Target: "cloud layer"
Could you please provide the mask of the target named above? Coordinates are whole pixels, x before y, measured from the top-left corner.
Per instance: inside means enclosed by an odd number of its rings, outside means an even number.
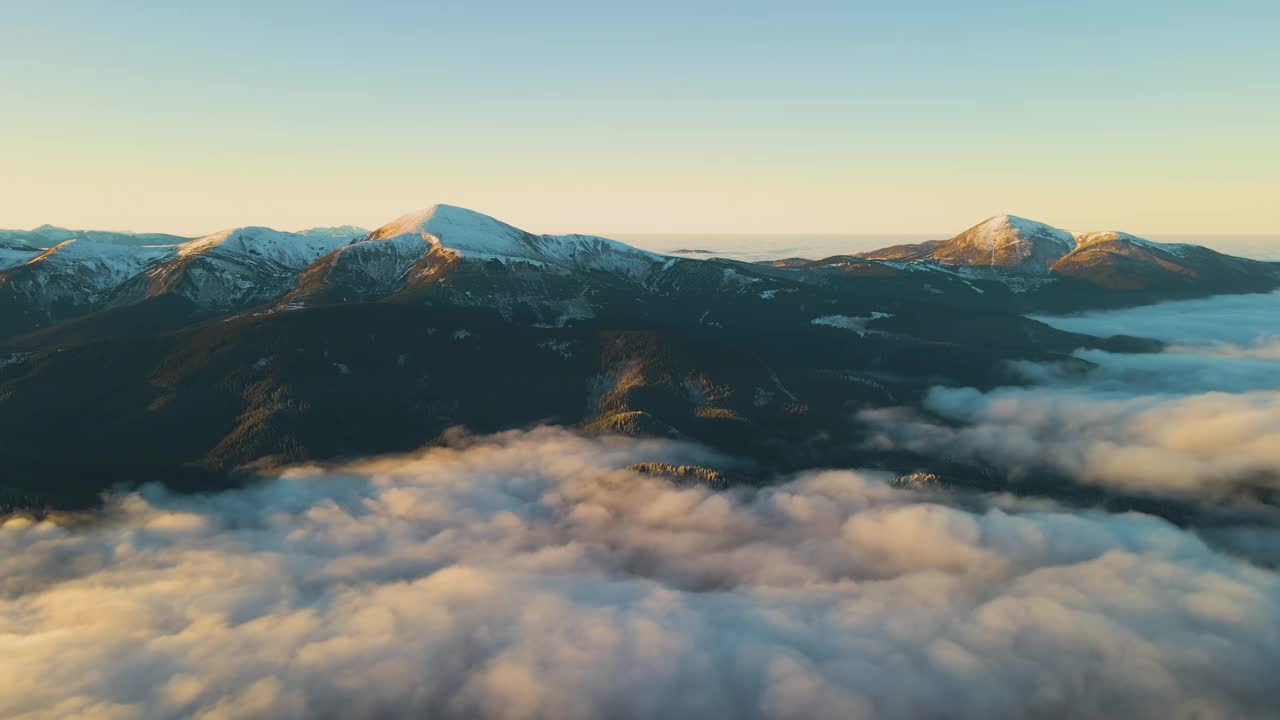
[[[933,417],[903,409],[871,411],[861,417],[880,432],[873,441],[876,445],[977,461],[1008,470],[1013,477],[1050,469],[1084,482],[1142,493],[1220,499],[1273,494],[1280,487],[1280,294],[1219,297],[1063,318],[1041,318],[1068,330],[1098,335],[1127,334],[1160,338],[1172,344],[1164,353],[1123,355],[1084,350],[1076,354],[1098,366],[1084,377],[1056,366],[1023,365],[1021,369],[1035,385],[982,392],[969,388],[933,388],[925,402]]]
[[[1069,331],[1097,335],[1120,334],[1154,338],[1175,342],[1191,339],[1201,343],[1231,343],[1246,345],[1268,337],[1274,338],[1280,331],[1276,323],[1276,310],[1280,302],[1280,293],[1223,295],[1193,300],[1168,302],[1127,309],[1084,313],[1071,316],[1043,316],[1038,319]]]
[[[474,439],[462,445],[332,469],[299,469],[255,488],[205,497],[174,497],[154,490],[118,497],[105,517],[91,522],[10,520],[0,527],[0,716],[21,718],[462,717],[513,718],[743,717],[750,718],[974,717],[1264,717],[1280,703],[1273,670],[1280,662],[1280,582],[1275,573],[1214,551],[1194,535],[1147,516],[1065,512],[1008,498],[973,498],[896,489],[881,475],[844,471],[805,474],[769,488],[720,492],[676,485],[621,469],[636,461],[697,462],[702,450],[664,442],[583,438],[554,428]]]

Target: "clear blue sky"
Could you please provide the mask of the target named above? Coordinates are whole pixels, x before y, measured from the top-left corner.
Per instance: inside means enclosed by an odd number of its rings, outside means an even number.
[[[1011,212],[1074,228],[1115,228],[1150,234],[1280,233],[1280,2],[651,2],[628,5],[582,2],[139,2],[135,0],[0,1],[0,228],[43,224],[198,233],[235,225],[377,224],[406,210],[440,201],[473,207],[534,230],[600,232],[924,232],[958,230],[994,213]]]

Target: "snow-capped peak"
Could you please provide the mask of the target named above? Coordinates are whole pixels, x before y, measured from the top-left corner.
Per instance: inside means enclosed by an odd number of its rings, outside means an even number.
[[[348,242],[350,238],[327,236],[312,236],[283,232],[264,227],[250,226],[225,230],[178,245],[178,254],[184,258],[201,255],[213,255],[223,257],[254,257],[269,260],[289,268],[301,268]]]
[[[1070,232],[1042,223],[1015,215],[1005,214],[991,217],[956,237],[968,237],[975,241],[991,247],[1024,240],[1049,242],[1064,247],[1064,252],[1075,245],[1075,240]]]
[[[1032,273],[1045,273],[1054,262],[1075,248],[1075,241],[1071,233],[1048,225],[1017,216],[1005,214],[992,217],[939,244],[930,251],[930,258],[945,264],[975,266],[1004,267]]]
[[[429,241],[434,241],[453,250],[492,253],[508,249],[514,243],[530,234],[484,214],[451,205],[438,204],[403,215],[369,234],[368,239],[372,241],[408,234],[419,234]]]
[[[566,268],[601,269],[636,275],[649,268],[652,263],[663,260],[661,256],[610,239],[583,235],[536,235],[478,212],[450,205],[439,204],[401,216],[372,232],[364,242],[376,242],[404,236],[416,237],[432,245],[436,245],[463,259],[490,260],[511,260],[553,264]]]

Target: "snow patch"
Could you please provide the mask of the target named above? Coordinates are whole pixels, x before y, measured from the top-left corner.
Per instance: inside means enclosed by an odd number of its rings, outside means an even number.
[[[858,316],[830,315],[818,317],[811,320],[811,324],[832,327],[852,331],[861,336],[865,336],[874,332],[867,327],[869,322],[878,319],[894,317],[891,313],[873,312],[868,316]]]

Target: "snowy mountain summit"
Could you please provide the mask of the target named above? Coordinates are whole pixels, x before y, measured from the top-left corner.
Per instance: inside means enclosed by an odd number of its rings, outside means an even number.
[[[444,204],[437,204],[402,216],[372,232],[364,242],[372,242],[414,237],[456,258],[479,260],[520,261],[537,265],[549,265],[578,270],[596,269],[636,276],[648,270],[653,263],[665,258],[606,238],[582,235],[536,235],[472,210]]]
[[[930,300],[1006,307],[1014,295],[1025,308],[1072,308],[1225,292],[1264,292],[1280,285],[1280,266],[1223,255],[1203,247],[1156,243],[1119,232],[1073,233],[1014,215],[993,216],[951,238],[814,261],[796,259],[769,267],[725,260],[668,257],[594,235],[537,235],[473,210],[442,204],[407,213],[368,233],[350,225],[291,233],[263,227],[238,227],[188,241],[174,236],[132,235],[122,238],[86,230],[47,248],[18,237],[0,236],[0,335],[24,332],[110,309],[141,305],[161,307],[176,326],[197,317],[246,312],[254,314],[378,300],[482,309],[558,327],[573,320],[635,311],[647,302],[651,313],[662,303],[701,305],[698,322],[714,328],[713,304],[754,315],[796,303],[818,286],[852,296],[872,292]],[[66,234],[54,227],[20,232],[46,240]],[[183,242],[139,244],[154,238]],[[1099,289],[1121,293],[1103,297]]]
[[[1274,288],[1280,269],[1275,264],[1233,257],[1201,246],[1154,242],[1121,231],[1071,232],[1013,215],[1000,215],[988,219],[947,240],[895,246],[859,255],[861,259],[892,263],[918,270],[964,270],[966,275],[999,280],[1018,293],[1032,286],[1043,287],[1054,278],[1072,278],[1095,286],[1124,291],[1156,291],[1168,293],[1255,292]]]
[[[1076,243],[1071,233],[1025,218],[1007,214],[993,217],[961,233],[941,246],[934,256],[940,263],[961,265],[985,265],[1016,269],[1028,272],[1046,272],[1050,266],[1073,249]]]
[[[1072,232],[1018,216],[1005,214],[989,218],[949,239],[895,246],[860,254],[863,258],[877,260],[933,263],[944,266],[981,268],[1037,275],[1048,275],[1059,271],[1063,263],[1073,264],[1076,254],[1088,250],[1107,249],[1131,254],[1137,250],[1172,257],[1179,256],[1187,246],[1152,242],[1127,233],[1112,231]]]
[[[185,258],[202,255],[221,257],[231,260],[242,260],[253,258],[290,268],[300,268],[341,246],[347,240],[341,236],[307,235],[283,232],[263,227],[243,227],[225,230],[178,245],[178,253]]]
[[[581,235],[536,235],[483,214],[455,206],[439,204],[408,213],[343,246],[305,271],[287,301],[293,307],[329,302],[348,302],[399,293],[452,293],[453,302],[506,307],[513,301],[541,307],[553,305],[562,309],[570,304],[568,296],[579,296],[592,281],[589,276],[600,273],[616,280],[635,282],[649,277],[667,258],[608,239]],[[560,282],[556,290],[549,289],[547,282]]]
[[[897,246],[863,254],[868,259],[899,261],[932,261],[943,265],[999,268],[1026,273],[1041,274],[1047,273],[1052,265],[1075,248],[1076,242],[1072,233],[1021,217],[1006,214],[992,217],[947,240]]]

